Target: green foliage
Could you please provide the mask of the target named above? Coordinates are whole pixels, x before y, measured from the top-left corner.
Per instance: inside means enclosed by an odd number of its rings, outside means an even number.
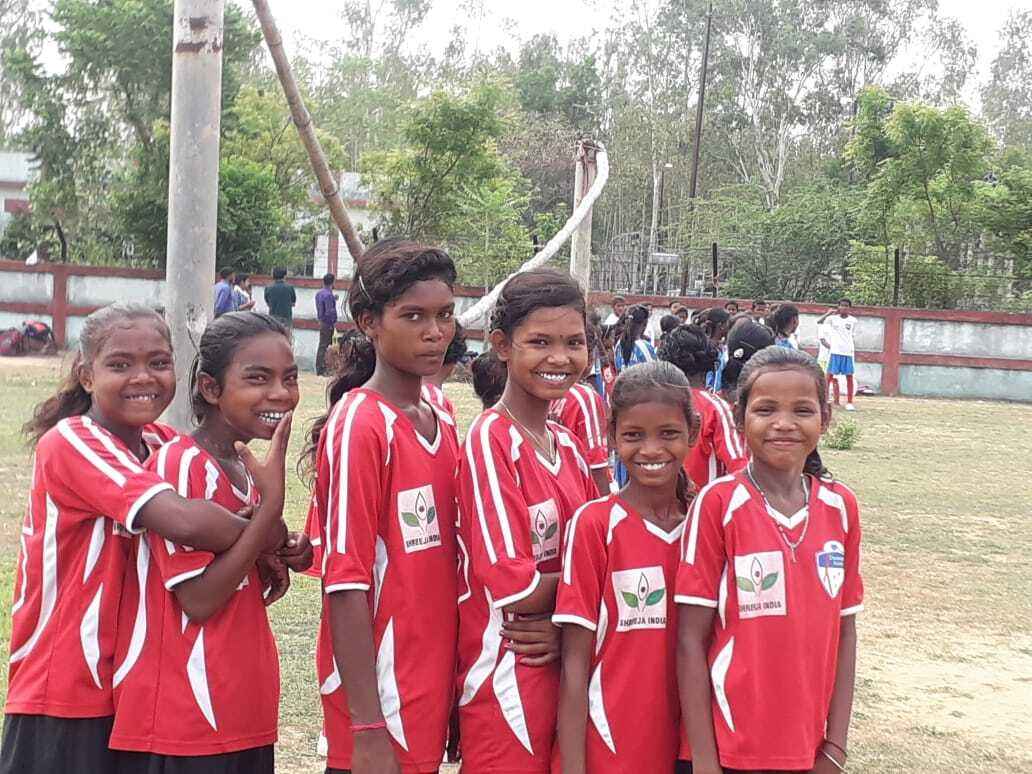
[[[850,450],[858,443],[862,435],[860,426],[854,419],[845,417],[837,417],[823,438],[823,442],[826,447],[837,450]]]
[[[440,91],[413,105],[403,129],[404,144],[396,150],[368,154],[362,158],[363,177],[371,183],[388,233],[457,245],[456,257],[463,277],[475,282],[495,281],[529,256],[530,238],[521,216],[528,206],[529,186],[504,158],[496,145],[506,129],[507,93],[494,83],[484,83],[462,96],[453,96]]]

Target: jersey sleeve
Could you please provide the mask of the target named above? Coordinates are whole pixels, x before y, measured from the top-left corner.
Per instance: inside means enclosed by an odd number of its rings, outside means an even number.
[[[303,573],[312,577],[320,578],[323,560],[322,535],[320,525],[320,511],[318,499],[314,494],[311,498],[304,532],[308,537],[311,543],[313,551],[313,560],[311,566]]]
[[[208,499],[208,477],[199,447],[174,441],[165,445],[148,461],[148,465],[184,499]],[[195,550],[187,546],[179,545],[152,532],[148,532],[142,539],[148,542],[153,562],[166,589],[171,590],[180,583],[202,574],[216,556],[211,552]]]
[[[141,531],[135,524],[139,511],[156,495],[173,487],[154,472],[149,470],[109,434],[86,417],[75,417],[59,423],[40,444],[37,452],[48,490],[66,504],[78,510],[111,518],[135,534]]]
[[[328,487],[327,498],[326,530],[323,536],[323,589],[325,593],[353,590],[367,591],[371,588],[380,518],[385,509],[386,471],[388,460],[388,447],[384,417],[380,412],[362,404],[371,399],[361,392],[348,400],[325,427],[332,434],[327,440],[326,452],[330,463],[330,475],[324,485]]]
[[[600,395],[592,388],[579,389],[575,388],[570,391],[564,406],[562,420],[570,420],[566,426],[583,442],[586,461],[591,469],[595,469],[608,466],[608,449],[606,437],[606,411]]]
[[[675,603],[688,604],[714,608],[718,606],[720,581],[725,563],[725,549],[724,530],[721,522],[722,506],[718,491],[709,486],[694,500],[687,527],[682,536],[681,555],[675,582]]]
[[[552,620],[556,625],[572,624],[596,631],[604,591],[607,570],[605,534],[598,528],[598,521],[591,518],[590,505],[584,505],[576,512],[570,522],[564,547],[562,572],[557,591],[555,609]]]
[[[463,516],[471,519],[469,552],[471,569],[490,594],[496,609],[515,603],[532,594],[541,580],[534,558],[530,529],[529,508],[517,481],[513,456],[516,439],[508,433],[495,415],[487,415],[474,426],[468,438],[461,467],[460,494]]]
[[[864,592],[861,568],[862,558],[861,529],[858,504],[854,493],[843,486],[843,495],[846,507],[848,530],[845,541],[845,577],[843,582],[841,616],[854,615],[862,610]]]
[[[748,463],[748,457],[743,440],[735,424],[731,410],[727,403],[718,396],[712,396],[704,395],[703,400],[711,401],[713,408],[713,426],[712,440],[714,451],[727,473],[733,473],[744,468]]]

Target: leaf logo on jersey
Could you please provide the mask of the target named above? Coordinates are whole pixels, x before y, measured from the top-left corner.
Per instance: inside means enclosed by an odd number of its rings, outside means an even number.
[[[616,630],[646,629],[665,628],[667,621],[666,588],[665,578],[662,567],[654,566],[613,572],[612,578],[617,604],[618,619]]]
[[[734,557],[735,583],[737,591],[739,618],[744,619],[766,616],[783,616],[787,614],[784,557],[781,551],[770,551]]]
[[[405,551],[409,553],[428,549],[441,544],[440,528],[432,485],[425,486],[398,492],[398,515]]]
[[[832,540],[825,543],[822,551],[815,554],[815,558],[818,577],[823,588],[833,600],[839,594],[845,578],[845,556],[844,547],[840,542]]]
[[[529,507],[530,533],[534,560],[538,563],[558,557],[559,553],[559,518],[558,509],[553,498]]]
[[[775,571],[765,575],[763,567],[759,559],[754,558],[750,569],[750,577],[736,576],[736,584],[740,590],[754,593],[767,590],[773,587],[776,583],[780,573]]]

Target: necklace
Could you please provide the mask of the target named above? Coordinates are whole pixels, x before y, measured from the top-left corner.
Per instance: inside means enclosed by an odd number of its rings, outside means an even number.
[[[509,418],[528,436],[536,447],[548,456],[550,464],[554,464],[556,453],[554,446],[554,442],[546,427],[544,438],[542,439],[541,435],[532,431],[518,419],[504,402],[500,400],[496,403],[496,407],[501,407]]]
[[[779,522],[775,520],[781,538],[790,550],[792,563],[796,563],[796,549],[804,542],[808,528],[810,514],[808,506],[809,502],[809,490],[805,475],[800,476],[804,494],[804,507],[806,511],[803,522],[803,528],[798,541],[791,541],[785,529]],[[746,467],[746,473],[751,483],[760,493],[768,512],[774,510],[768,500],[765,492],[755,479],[752,468],[752,462]]]

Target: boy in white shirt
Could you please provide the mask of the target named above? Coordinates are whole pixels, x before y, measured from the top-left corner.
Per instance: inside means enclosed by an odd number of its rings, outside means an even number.
[[[837,376],[845,376],[847,388],[846,411],[855,411],[853,402],[854,392],[855,352],[854,337],[857,321],[851,314],[852,304],[848,298],[839,299],[837,309],[829,311],[817,321],[821,334],[820,343],[831,352],[827,370],[829,385],[833,388],[836,407],[840,404],[840,387]]]

